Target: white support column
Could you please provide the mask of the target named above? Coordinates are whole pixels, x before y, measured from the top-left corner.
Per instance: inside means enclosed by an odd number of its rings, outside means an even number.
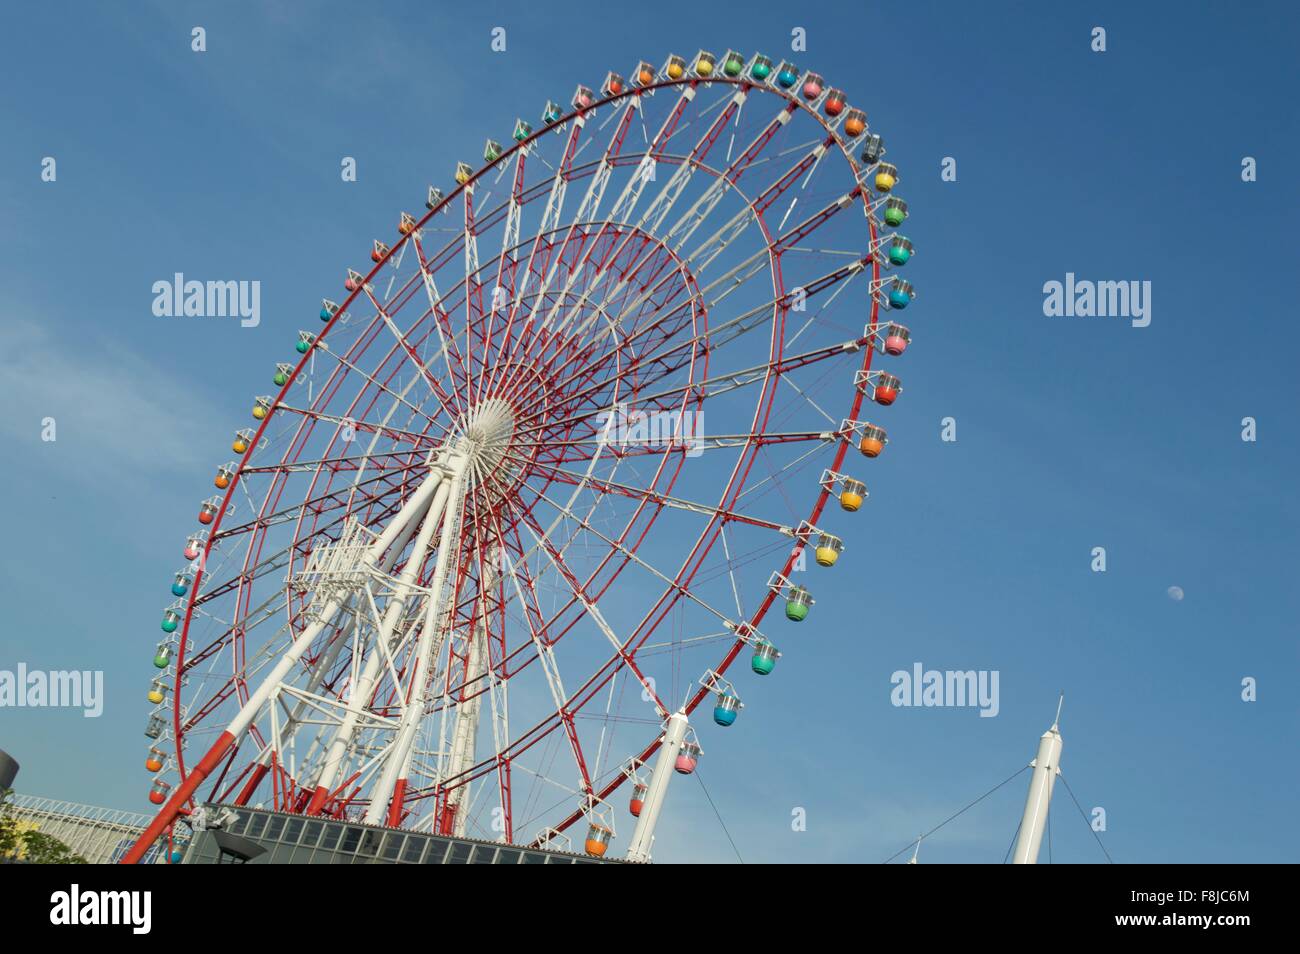
[[[469,699],[457,703],[455,726],[453,731],[449,778],[454,778],[473,765],[476,757],[478,728],[481,720],[481,705],[484,695],[480,693]],[[453,809],[453,836],[464,837],[467,828],[470,782],[459,786],[448,795],[448,806]],[[485,628],[481,621],[476,621],[472,630],[472,636],[467,655],[467,671],[470,679],[482,668],[485,648]],[[460,811],[461,806],[466,806],[466,811]]]
[[[278,756],[282,753],[286,739],[292,734],[294,728],[313,709],[308,699],[300,699],[288,713],[279,729],[265,746],[257,760],[258,767],[269,767],[273,755]],[[323,656],[315,664],[311,678],[306,688],[306,692],[311,695],[316,695],[326,675],[331,671],[343,644],[347,642],[346,632],[356,623],[353,619],[337,634]],[[302,765],[309,764],[312,749],[308,748],[308,756],[304,757]]]
[[[387,602],[378,630],[374,635],[360,675],[349,693],[347,710],[329,746],[316,783],[316,792],[309,807],[309,813],[319,809],[322,801],[337,780],[343,760],[356,734],[361,715],[379,679],[393,633],[403,613],[421,568],[426,560],[433,534],[443,512],[448,510],[450,490],[457,482],[453,479],[451,484],[443,480],[439,485],[412,548],[411,554],[398,578],[395,591]]]
[[[472,699],[458,701],[452,739],[451,755],[445,778],[454,778],[474,765],[476,757],[478,731],[481,720],[481,707],[485,692],[478,692]],[[468,644],[466,648],[466,681],[473,680],[486,669],[488,632],[484,615],[478,614],[471,625]],[[470,783],[458,787],[448,795],[448,806],[453,809],[453,835],[461,837],[465,836],[468,814],[458,809],[463,805],[468,807]],[[486,606],[486,595],[495,584],[495,561],[500,558],[494,547],[483,566],[483,605]]]
[[[331,621],[343,604],[342,597],[335,597],[328,602],[318,617],[305,628],[279,660],[228,726],[227,732],[237,740],[253,721],[259,711],[324,628]],[[418,518],[441,482],[441,476],[436,467],[370,548],[364,560],[371,566],[377,565],[411,520]]]
[[[435,644],[435,637],[443,634],[446,609],[444,598],[449,570],[453,559],[459,555],[460,549],[456,545],[463,506],[466,463],[464,458],[455,457],[455,473],[449,486],[441,526],[442,530],[424,619],[414,658],[416,663],[411,678],[407,704],[403,708],[394,740],[383,756],[383,768],[378,782],[372,791],[365,821],[370,824],[381,824],[387,813],[394,789],[423,718],[427,697],[427,684],[431,658],[440,649],[441,639]]]
[[[1044,832],[1046,827],[1055,778],[1058,773],[1063,743],[1058,726],[1055,722],[1052,727],[1041,736],[1036,756],[1032,763],[1033,769],[1026,802],[1013,857],[1014,864],[1036,864]]]
[[[651,779],[627,854],[628,861],[645,863],[650,861],[655,828],[666,794],[668,784],[675,772],[675,762],[686,736],[690,721],[683,710],[670,715],[666,723],[664,738],[657,756]]]
[[[259,759],[259,765],[268,767],[273,754],[278,755],[283,749],[284,741],[293,730],[293,725],[315,708],[308,699],[300,699],[271,744],[267,745]],[[393,539],[387,551],[373,565],[382,573],[389,573],[417,531],[418,519],[407,519],[401,532]],[[325,677],[333,670],[334,663],[343,648],[349,641],[349,636],[343,632],[338,632],[325,656],[315,664],[313,674],[306,691],[312,695],[316,694]],[[303,777],[310,777],[318,773],[314,765],[318,753],[322,754],[327,742],[320,734],[315,734],[299,764],[303,770]],[[353,631],[358,624],[355,606],[353,615],[347,624],[348,631]],[[430,492],[422,498],[426,505],[436,487],[437,481],[429,483]]]

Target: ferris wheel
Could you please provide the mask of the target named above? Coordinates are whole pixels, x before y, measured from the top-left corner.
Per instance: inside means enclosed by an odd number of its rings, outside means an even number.
[[[896,275],[914,248],[897,230],[908,214],[881,139],[843,91],[790,62],[703,51],[576,88],[567,108],[548,101],[537,127],[519,119],[508,144],[488,140],[481,164],[460,163],[444,186],[429,188],[423,214],[400,213],[395,234],[376,240],[340,278],[343,289],[266,370],[272,393],[252,399],[252,425],[237,432],[182,550],[153,663],[146,765],[159,814],[126,860],[134,861],[195,804],[212,801],[556,849],[577,841],[593,856],[622,840],[628,859],[646,862],[671,778],[694,771],[705,741],[739,720],[746,680],[773,673],[787,629],[806,619],[844,549],[836,528],[864,503],[867,471],[888,440],[879,413],[900,395],[899,377],[872,364],[903,354],[911,335],[893,316],[913,301],[912,284]]]

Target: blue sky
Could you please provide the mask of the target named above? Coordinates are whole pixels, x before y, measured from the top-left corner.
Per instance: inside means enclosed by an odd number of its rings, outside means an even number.
[[[904,397],[890,412],[891,451],[873,474],[871,502],[847,536],[862,582],[818,593],[816,635],[747,701],[743,726],[708,737],[701,777],[745,860],[881,861],[1025,764],[1065,690],[1063,774],[1085,808],[1106,808],[1105,844],[1116,861],[1296,861],[1295,787],[1299,511],[1293,492],[1300,461],[1293,307],[1298,12],[1284,4],[917,4],[713,5],[670,3],[564,24],[530,4],[278,4],[47,4],[11,11],[3,40],[5,147],[0,153],[0,272],[6,292],[0,324],[0,433],[5,443],[0,668],[103,669],[110,698],[102,719],[59,710],[0,710],[0,746],[22,762],[19,791],[142,811],[147,784],[140,740],[160,596],[221,450],[325,288],[336,289],[341,268],[489,135],[506,138],[515,117],[644,59],[729,47],[785,55],[793,26],[807,29],[808,51],[796,57],[863,102],[903,173],[917,289]],[[262,325],[154,317],[151,284],[176,272],[262,281]],[[889,674],[913,666],[1000,671],[1001,713],[892,707]],[[1023,776],[926,842],[922,861],[1001,861],[1020,815]],[[1043,315],[1043,284],[1066,276],[1152,282],[1152,323]],[[662,860],[729,860],[733,852],[698,784],[676,784],[657,850]],[[1067,794],[1059,787],[1052,820],[1055,860],[1103,860]],[[357,157],[358,182],[340,181],[340,157]],[[208,53],[190,52],[192,26],[207,28]],[[57,183],[40,181],[43,156],[58,159]],[[1241,182],[1242,157],[1258,159],[1258,182]],[[956,417],[958,441],[940,441],[940,419]],[[1258,679],[1258,702],[1240,701],[1242,678]],[[58,420],[58,441],[40,441],[42,417]],[[489,49],[492,27],[507,28],[507,52]],[[1107,52],[1090,51],[1092,27],[1107,29]],[[1258,441],[1239,439],[1244,416],[1258,419]],[[1107,573],[1089,570],[1095,546],[1107,548]],[[808,831],[791,832],[792,808],[807,809]],[[957,159],[957,181],[940,181],[942,158]]]

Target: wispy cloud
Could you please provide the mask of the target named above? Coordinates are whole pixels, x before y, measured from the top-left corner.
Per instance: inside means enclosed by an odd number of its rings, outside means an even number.
[[[110,340],[84,334],[57,334],[55,326],[11,317],[0,323],[0,399],[6,411],[0,418],[0,437],[8,444],[44,446],[69,452],[57,456],[68,476],[79,474],[94,480],[159,473],[192,473],[205,461],[200,455],[207,445],[192,438],[194,433],[214,434],[221,423],[209,415],[202,400],[187,401],[183,409],[177,407],[176,394],[192,394],[192,382],[183,381],[173,369],[157,366]],[[54,418],[57,440],[51,445],[42,441],[42,421]]]

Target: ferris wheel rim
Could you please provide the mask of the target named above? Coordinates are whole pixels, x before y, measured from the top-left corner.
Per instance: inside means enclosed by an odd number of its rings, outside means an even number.
[[[815,118],[829,134],[832,128],[817,111],[785,91],[740,79],[719,77],[705,81],[694,78],[664,81],[645,88],[629,89],[618,95],[608,97],[584,109],[576,109],[551,126],[543,127],[508,149],[498,160],[481,168],[469,181],[450,192],[421,218],[413,232],[420,229],[458,197],[491,171],[507,162],[517,151],[525,150],[538,138],[565,126],[576,118],[595,114],[599,110],[635,95],[658,89],[727,83],[735,86],[761,90],[781,96],[789,104],[799,106]],[[222,522],[231,510],[235,491],[254,451],[263,439],[275,411],[280,409],[282,400],[314,355],[314,349],[301,356],[286,384],[282,387],[265,419],[260,422],[249,448],[242,457],[235,479],[224,495],[204,547],[205,566],[197,572],[188,599],[177,652],[178,683],[183,667],[190,625],[199,591],[199,584],[206,569],[206,559],[221,536]],[[352,291],[316,337],[317,341],[324,339],[373,278],[388,264],[411,235],[405,233],[366,275],[359,288]],[[178,691],[173,698],[174,725],[177,730],[177,765],[182,779],[187,775],[179,743],[181,712],[181,699]],[[813,524],[821,516],[831,491],[823,485],[814,500],[808,521]],[[770,591],[747,624],[756,628],[766,615],[775,597]],[[745,643],[743,639],[737,639],[717,670],[724,674]],[[685,710],[688,714],[694,711],[709,692],[701,687],[686,703]],[[848,450],[848,441],[841,439],[837,443],[833,467],[838,469]],[[864,399],[862,390],[855,388],[849,416],[856,418]],[[872,296],[869,325],[873,330],[879,323],[879,302]],[[604,799],[627,777],[617,772],[612,782],[597,796]],[[832,136],[857,180],[856,167],[843,142]],[[658,748],[660,741],[657,736],[637,758],[643,762]],[[862,367],[863,371],[870,370],[873,349],[866,347]],[[748,446],[735,467],[738,468],[747,457],[752,468],[753,457]],[[875,243],[877,236],[876,224],[868,217],[871,243]],[[865,204],[869,197],[859,181],[858,200]],[[880,270],[879,262],[872,261],[872,278],[878,281]],[[793,554],[786,561],[782,572],[787,574],[794,559]],[[720,528],[709,534],[709,547],[715,542]],[[560,830],[568,827],[581,813],[565,821]],[[616,667],[606,678],[613,678],[618,672]],[[703,542],[705,534],[701,534],[696,546]],[[490,764],[493,760],[486,760],[478,765]],[[770,415],[771,402],[769,398],[767,411]],[[300,427],[307,425],[305,418]]]

